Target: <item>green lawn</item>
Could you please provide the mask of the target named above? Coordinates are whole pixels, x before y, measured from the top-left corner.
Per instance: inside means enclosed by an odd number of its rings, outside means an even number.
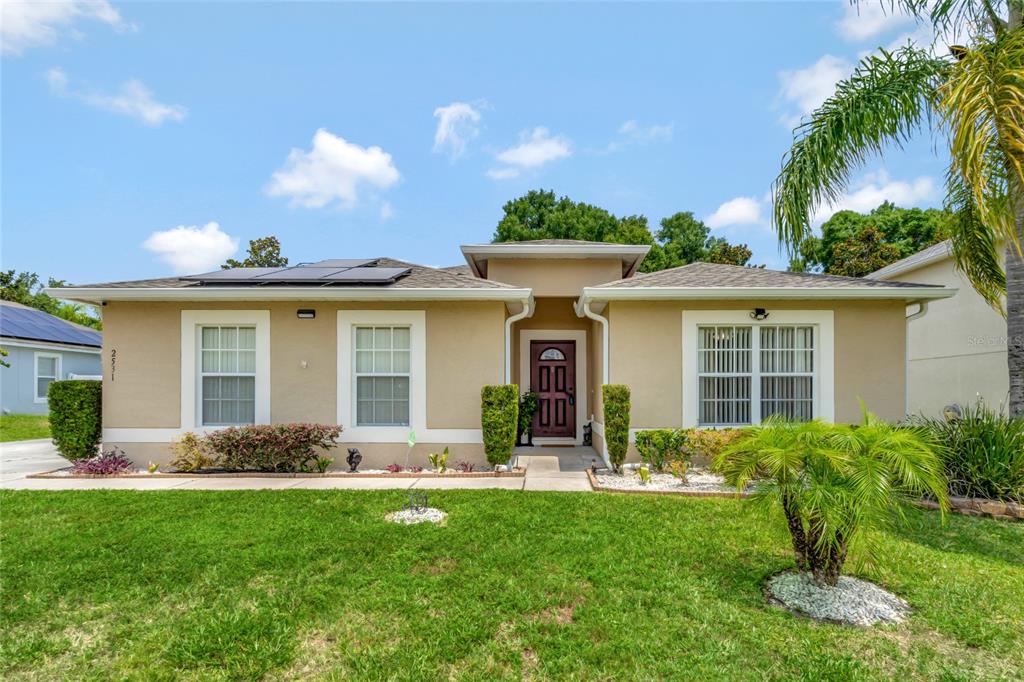
[[[47,438],[51,436],[48,415],[12,414],[1,414],[0,419],[0,442],[6,442]]]
[[[908,529],[884,536],[879,565],[856,571],[907,598],[916,609],[908,624],[868,630],[809,622],[766,604],[761,591],[765,578],[791,565],[783,524],[753,517],[736,500],[492,491],[431,492],[431,502],[451,513],[446,527],[399,527],[381,520],[405,501],[402,492],[295,491],[159,492],[92,491],[55,493],[2,491],[2,640],[0,676],[6,679],[290,679],[298,677],[345,679],[765,679],[1021,679],[1024,670],[1024,525],[955,516],[941,526],[937,513],[911,511]]]

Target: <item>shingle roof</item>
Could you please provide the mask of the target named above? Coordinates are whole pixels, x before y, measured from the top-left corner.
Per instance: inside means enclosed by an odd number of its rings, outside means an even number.
[[[599,285],[593,288],[707,288],[711,287],[734,288],[764,288],[783,287],[830,288],[871,287],[889,288],[920,287],[925,285],[818,274],[787,272],[731,265],[698,262],[666,270],[650,273],[643,273],[636,276]]]
[[[463,276],[474,277],[471,268],[465,264],[449,266],[439,268],[442,270]]]
[[[378,267],[401,267],[410,269],[410,273],[389,284],[363,285],[375,288],[474,289],[503,289],[516,287],[502,283],[465,276],[447,269],[440,269],[409,263],[388,258],[374,259]],[[183,288],[209,286],[193,280],[176,277],[121,281],[82,285],[76,285],[72,288]],[[290,286],[286,283],[261,283],[258,288]]]
[[[0,337],[91,347],[101,347],[102,336],[100,332],[59,318],[48,313],[13,302],[4,301],[0,303]]]
[[[944,258],[951,255],[952,251],[951,242],[948,240],[935,244],[905,258],[890,264],[865,276],[871,279],[883,279],[888,276],[908,271]]]

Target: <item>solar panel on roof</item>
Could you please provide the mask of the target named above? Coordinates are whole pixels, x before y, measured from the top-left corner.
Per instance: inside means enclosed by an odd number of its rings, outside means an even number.
[[[307,281],[317,280],[340,271],[338,267],[314,267],[302,266],[273,271],[255,278],[253,278],[259,281]]]
[[[339,269],[359,267],[373,264],[378,261],[370,259],[328,259],[309,264],[312,267],[331,267]]]
[[[409,272],[410,268],[386,267],[363,267],[350,269],[335,273],[322,279],[333,281],[376,283],[388,283]]]
[[[230,268],[202,274],[184,276],[182,279],[205,281],[245,281],[282,269],[275,267],[254,267],[252,268]]]
[[[0,305],[0,336],[85,346],[100,347],[102,336],[98,331],[84,329],[42,311],[9,304]]]

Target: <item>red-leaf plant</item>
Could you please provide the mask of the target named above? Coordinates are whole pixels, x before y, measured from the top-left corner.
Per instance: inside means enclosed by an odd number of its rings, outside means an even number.
[[[340,425],[302,423],[255,425],[227,428],[206,435],[206,442],[217,457],[217,465],[225,469],[279,472],[291,472],[308,470],[321,449],[326,450],[335,445],[342,430]]]

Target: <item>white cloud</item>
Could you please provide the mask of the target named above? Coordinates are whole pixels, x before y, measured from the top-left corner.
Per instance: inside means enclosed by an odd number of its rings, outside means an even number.
[[[520,171],[516,168],[510,167],[501,168],[489,169],[487,172],[488,177],[497,180],[509,179],[517,177],[520,175]]]
[[[454,102],[446,106],[435,108],[434,117],[438,119],[433,150],[438,153],[447,152],[453,160],[463,155],[468,141],[476,137],[480,133],[477,125],[481,119],[481,113],[471,105],[463,102]]]
[[[719,229],[743,225],[764,225],[761,202],[757,199],[752,197],[736,197],[720,205],[715,212],[703,220],[711,229]]]
[[[914,18],[903,13],[888,3],[878,0],[871,2],[859,2],[854,4],[844,0],[845,6],[843,17],[837,22],[836,27],[840,35],[847,40],[855,42],[865,41],[894,31],[915,22]]]
[[[830,205],[819,206],[815,212],[813,222],[818,225],[829,218],[835,213],[842,210],[850,210],[865,213],[888,201],[902,207],[914,207],[934,201],[939,196],[938,185],[932,177],[922,176],[909,181],[892,180],[885,171],[865,175],[853,188]]]
[[[795,105],[797,111],[783,116],[783,122],[791,127],[797,125],[802,117],[812,112],[834,93],[837,82],[848,76],[852,71],[853,66],[843,59],[830,55],[825,55],[812,65],[803,69],[783,71],[779,73],[780,87],[780,97],[791,105]]]
[[[522,170],[538,168],[550,162],[571,156],[572,153],[569,140],[562,136],[552,136],[546,127],[537,127],[530,131],[520,132],[520,143],[502,151],[496,155],[497,161],[504,163],[505,167],[488,170],[487,175],[494,179],[506,179],[518,176]]]
[[[294,204],[310,208],[322,208],[336,201],[342,208],[351,208],[358,202],[360,188],[365,185],[385,190],[399,181],[400,175],[392,160],[392,156],[378,146],[362,147],[320,128],[314,135],[311,150],[292,149],[282,168],[274,172],[266,189],[267,195],[289,197]]]
[[[632,144],[647,144],[659,141],[668,141],[672,139],[674,132],[674,124],[655,124],[647,126],[642,125],[632,119],[623,123],[617,131],[618,138],[610,142],[600,153],[611,153],[620,151]]]
[[[164,104],[154,99],[153,94],[141,81],[133,79],[123,83],[116,94],[105,94],[94,92],[85,92],[69,88],[69,78],[61,68],[52,68],[46,72],[45,76],[52,94],[63,97],[74,97],[94,107],[135,118],[150,126],[160,126],[165,120],[179,121],[184,120],[188,110],[180,105]]]
[[[196,273],[210,271],[218,267],[222,262],[236,253],[239,245],[239,239],[222,232],[217,222],[209,222],[201,228],[194,226],[180,226],[163,231],[154,232],[141,244],[144,248],[154,253],[163,261],[170,265],[176,273]]]
[[[44,2],[39,0],[4,0],[0,6],[0,53],[19,56],[28,47],[53,45],[64,31],[71,29],[80,20],[91,20],[106,24],[121,32],[135,28],[123,20],[118,11],[105,0],[56,0]]]

